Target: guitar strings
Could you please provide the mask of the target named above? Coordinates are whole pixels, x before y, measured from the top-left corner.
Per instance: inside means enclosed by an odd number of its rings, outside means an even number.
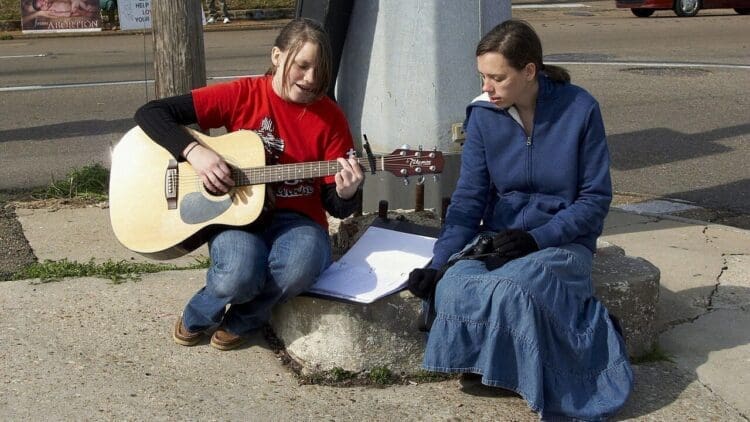
[[[231,175],[234,180],[241,178],[246,178],[252,180],[260,178],[265,179],[282,179],[270,181],[281,181],[292,177],[299,176],[298,178],[311,178],[322,177],[334,174],[342,168],[338,162],[334,160],[329,161],[311,162],[281,164],[244,168],[239,168],[233,167]],[[400,162],[410,158],[426,160],[431,160],[438,157],[420,156],[400,156],[375,157],[376,171],[382,171],[385,165],[385,170],[389,170],[387,165]],[[197,173],[190,173],[180,176],[180,182],[195,183],[201,179]],[[357,158],[358,162],[367,173],[371,171],[369,160],[365,158]],[[255,183],[247,183],[252,184],[271,183],[267,181],[260,180]],[[316,173],[305,177],[305,172],[312,173]],[[424,174],[434,174],[429,171]]]

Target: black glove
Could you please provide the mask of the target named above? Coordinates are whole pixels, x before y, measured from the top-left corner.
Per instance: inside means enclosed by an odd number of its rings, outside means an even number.
[[[488,271],[493,271],[493,270],[502,266],[511,260],[509,257],[496,254],[487,257],[483,259],[486,267]]]
[[[439,280],[443,273],[438,270],[428,268],[424,269],[420,268],[418,269],[414,269],[409,275],[407,283],[407,288],[413,295],[422,299],[426,300],[432,295]]]
[[[503,257],[511,259],[518,258],[539,250],[539,248],[533,237],[526,231],[515,229],[511,229],[497,234],[493,237],[492,242],[494,252]]]

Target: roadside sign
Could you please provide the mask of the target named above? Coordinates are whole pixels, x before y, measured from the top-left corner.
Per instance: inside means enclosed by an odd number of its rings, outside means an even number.
[[[152,25],[151,20],[151,0],[118,0],[118,11],[121,30],[137,30],[150,29]]]
[[[22,31],[47,33],[56,32],[88,32],[101,30],[101,18],[99,0],[21,0]]]

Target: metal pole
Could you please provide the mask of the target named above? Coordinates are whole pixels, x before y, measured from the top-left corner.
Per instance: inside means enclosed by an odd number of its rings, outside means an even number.
[[[419,212],[424,210],[424,192],[425,192],[423,183],[421,183],[416,185],[415,196],[415,211]]]

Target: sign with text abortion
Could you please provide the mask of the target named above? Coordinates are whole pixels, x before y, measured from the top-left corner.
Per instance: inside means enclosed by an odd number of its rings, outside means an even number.
[[[21,0],[22,32],[78,32],[101,31],[101,18],[99,0]]]

